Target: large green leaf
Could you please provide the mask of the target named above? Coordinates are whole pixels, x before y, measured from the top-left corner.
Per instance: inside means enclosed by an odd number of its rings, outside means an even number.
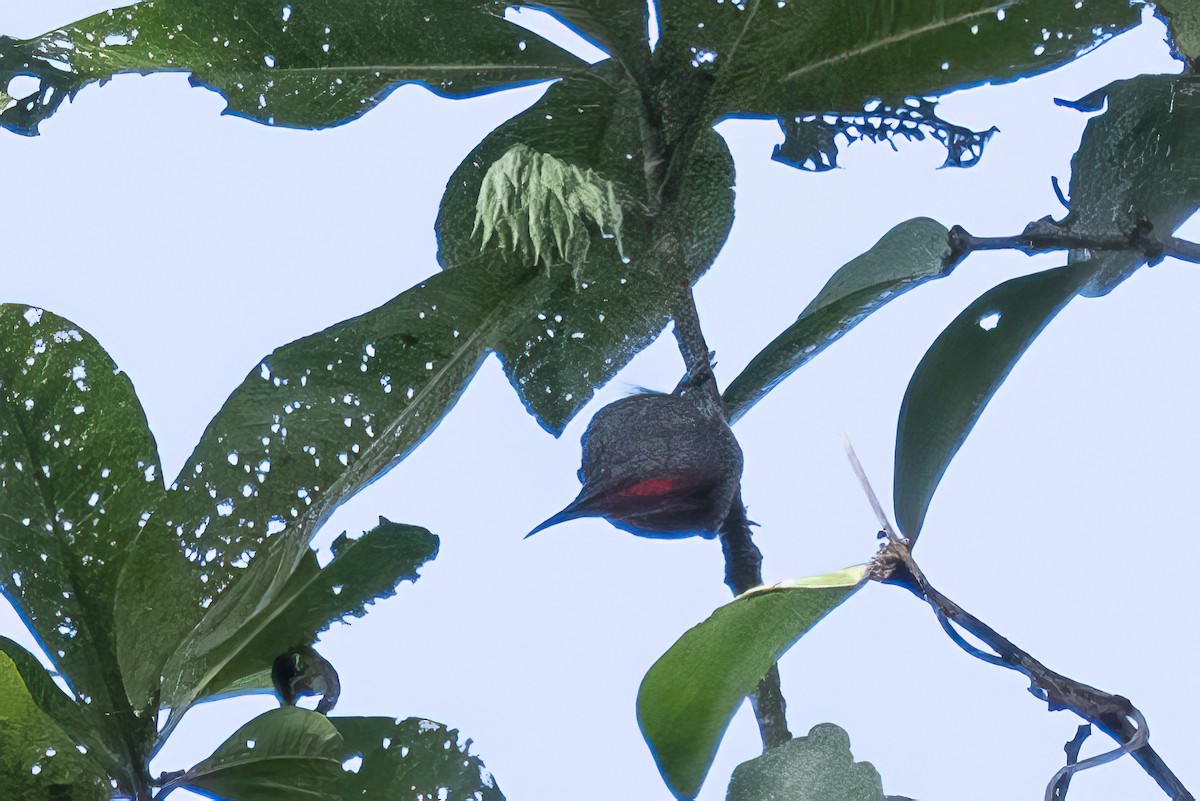
[[[600,69],[595,77],[567,79],[551,87],[536,105],[494,131],[465,159],[449,181],[438,218],[439,260],[450,272],[479,264],[496,273],[526,275],[526,281],[509,301],[506,326],[490,340],[523,402],[545,428],[558,434],[594,392],[658,336],[669,320],[673,294],[663,287],[682,286],[697,279],[716,257],[733,221],[733,163],[724,142],[711,129],[703,131],[686,169],[678,196],[652,215],[647,210],[656,200],[646,182],[648,155],[642,144],[639,91],[616,68]],[[591,173],[595,182],[608,182],[623,211],[619,239],[609,230],[610,240],[585,218],[565,216],[561,224],[545,232],[548,220],[526,205],[534,193],[553,195],[523,173],[506,176],[507,195],[480,208],[481,189],[493,186],[514,148],[527,148],[568,168]],[[531,248],[503,247],[507,240],[485,239],[478,221],[494,211],[498,217],[507,209],[509,225],[530,239],[568,240],[585,229],[591,242],[582,261],[572,264],[566,257],[579,249],[554,248],[548,258],[530,259]]]
[[[842,728],[830,723],[824,723],[813,727],[807,736],[796,738],[773,748],[756,758],[741,764],[733,771],[726,801],[884,801],[881,778],[874,766],[867,762],[855,762],[851,753],[849,736]]]
[[[953,88],[1011,80],[1057,67],[1139,21],[1140,9],[1125,0],[1006,0],[918,0],[902,3],[891,0],[863,0],[849,4],[840,0],[729,0],[662,0],[662,36],[655,55],[681,81],[689,71],[712,82],[710,117],[739,113],[778,115],[860,109],[873,98],[891,101],[941,94]]]
[[[503,801],[504,797],[488,770],[477,757],[468,753],[467,747],[459,744],[457,731],[427,720],[412,718],[399,722],[391,718],[370,718],[337,717],[329,719],[343,736],[342,763],[361,756],[361,763],[355,770],[344,773],[339,783],[340,797],[346,801],[357,799],[385,799],[389,801],[425,801],[432,798],[441,801]]]
[[[58,691],[43,670],[41,679],[30,670],[20,668],[5,649],[0,651],[0,797],[25,801],[51,801],[66,798],[76,801],[103,801],[110,797],[110,786],[104,772],[88,752],[88,747],[73,733],[67,731],[45,711],[48,693]]]
[[[643,0],[530,0],[524,3],[505,0],[504,5],[545,9],[564,20],[609,53],[616,56],[634,75],[642,75],[650,57],[648,34],[648,3]]]
[[[1186,58],[1194,61],[1200,57],[1200,6],[1193,0],[1156,0],[1156,12],[1165,19],[1171,32],[1172,44],[1175,50]]]
[[[210,756],[163,788],[186,787],[232,801],[337,801],[340,797],[337,786],[343,772],[341,762],[342,738],[335,726],[323,715],[297,707],[285,707],[266,712],[238,729]]]
[[[916,218],[899,224],[886,233],[870,250],[846,264],[835,273],[793,324],[762,350],[725,390],[724,397],[730,421],[734,422],[793,372],[812,359],[868,316],[899,295],[927,281],[948,275],[954,266],[945,262],[950,252],[947,228],[928,218]]]
[[[0,305],[0,580],[0,589],[15,602],[60,672],[83,702],[110,714],[127,707],[113,637],[113,600],[116,581],[142,519],[164,497],[156,447],[131,383],[94,339],[70,322],[43,310],[21,305]]]
[[[194,82],[213,88],[227,98],[229,112],[270,124],[319,128],[353,119],[373,107],[397,84],[418,81],[445,95],[456,96],[564,75],[587,66],[581,60],[498,16],[485,0],[358,0],[352,4],[335,0],[150,0],[86,18],[28,41],[0,38],[0,80],[31,73],[42,80],[39,89],[28,97],[14,98],[0,116],[0,124],[20,133],[35,134],[39,122],[54,112],[62,101],[86,85],[125,72],[186,71]]]
[[[898,526],[912,543],[919,536],[930,501],[947,468],[989,402],[1023,353],[1054,316],[1073,298],[1091,274],[1086,265],[1061,268],[1013,279],[989,290],[960,313],[929,348],[911,377],[899,414],[895,454],[894,501]]]
[[[1168,236],[1200,206],[1200,76],[1154,75],[1117,82],[1070,105],[1089,111],[1099,110],[1107,100],[1108,110],[1089,122],[1071,165],[1070,212],[1061,225],[1071,233],[1102,237],[1127,236],[1143,222],[1152,223],[1154,236]],[[1096,275],[1083,290],[1084,295],[1104,295],[1147,260],[1138,250],[1072,253],[1072,261],[1091,259]]]
[[[668,787],[680,798],[694,798],[702,785],[725,730],[741,701],[753,691],[779,657],[816,623],[855,592],[866,580],[866,566],[856,566],[831,574],[753,589],[713,613],[707,620],[686,632],[648,671],[638,692],[637,709],[639,723]]]
[[[475,269],[436,275],[375,310],[276,350],[256,367],[214,418],[165,499],[140,533],[118,589],[118,642],[131,699],[139,708],[153,706],[163,665],[222,594],[233,590],[246,606],[225,606],[252,615],[267,609],[301,563],[313,534],[338,505],[393,466],[421,441],[454,404],[485,355],[484,341],[500,319],[497,304],[512,290],[502,277]],[[248,574],[247,567],[259,558],[272,564]]]
[[[416,581],[418,568],[436,554],[439,540],[423,528],[393,523],[382,518],[378,526],[355,540],[342,535],[332,544],[333,558],[325,568],[319,568],[315,553],[309,550],[281,593],[265,609],[249,617],[244,609],[223,609],[227,600],[223,596],[166,665],[162,704],[180,711],[198,697],[272,688],[268,672],[274,658],[294,646],[311,643],[336,620],[366,614],[366,606],[377,599],[393,595],[400,580]],[[245,685],[250,677],[263,683],[255,688]],[[260,569],[257,560],[249,571]]]

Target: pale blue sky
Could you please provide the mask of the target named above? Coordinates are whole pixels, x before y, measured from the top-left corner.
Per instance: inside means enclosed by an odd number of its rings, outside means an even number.
[[[219,114],[224,101],[177,75],[119,77],[103,88],[90,87],[44,125],[40,139],[0,135],[6,185],[3,301],[42,305],[90,331],[133,378],[162,452],[164,472],[172,477],[229,391],[273,347],[379,305],[437,269],[432,226],[444,182],[475,141],[544,92],[542,85],[455,103],[409,85],[354,124],[316,133],[274,129]],[[342,675],[341,714],[424,716],[462,729],[512,801],[670,799],[635,725],[634,698],[642,674],[674,639],[728,599],[715,541],[642,541],[599,521],[575,521],[524,542],[525,531],[576,495],[580,434],[593,411],[639,386],[670,388],[682,369],[668,335],[640,355],[555,441],[529,418],[491,357],[450,416],[413,456],[341,509],[318,535],[317,544],[373,526],[378,516],[424,525],[442,537],[441,555],[411,584],[349,626],[335,626],[320,647]],[[1200,784],[1194,570],[1196,458],[1194,312],[1200,277],[1195,266],[1169,261],[1137,274],[1106,298],[1074,301],[1035,343],[988,409],[935,496],[916,556],[938,587],[1059,672],[1132,699],[1150,719],[1152,743],[1194,791]],[[771,122],[729,121],[719,126],[738,162],[737,221],[721,258],[697,287],[698,304],[725,383],[805,306],[831,272],[901,220],[924,214],[979,234],[1011,234],[1044,214],[1062,215],[1049,176],[1065,184],[1086,116],[1053,104],[1139,72],[1177,72],[1154,20],[1068,67],[1037,79],[950,95],[940,109],[954,123],[1000,129],[976,169],[938,170],[945,153],[935,144],[854,145],[835,173],[805,174],[768,160],[780,131]],[[972,660],[950,643],[928,611],[902,590],[872,585],[832,615],[783,659],[782,672],[793,732],[829,719],[848,729],[856,756],[877,765],[887,791],[932,801],[1037,798],[1079,722],[1070,713],[1047,713],[1017,675]],[[871,557],[876,524],[841,452],[841,433],[849,433],[887,506],[896,415],[909,374],[935,337],[971,299],[1008,277],[1061,264],[1061,257],[984,253],[882,310],[780,387],[736,426],[746,455],[745,491],[770,581],[836,569]],[[156,771],[186,768],[274,700],[257,696],[193,709],[155,764]],[[98,0],[1,1],[0,33],[30,36],[106,6]],[[1070,791],[1076,801],[1162,797],[1138,767],[1125,761],[1080,775]],[[745,707],[734,721],[701,798],[719,801],[733,766],[758,753],[753,718]],[[3,608],[0,631],[31,644],[15,615]],[[1195,219],[1182,232],[1200,239]]]

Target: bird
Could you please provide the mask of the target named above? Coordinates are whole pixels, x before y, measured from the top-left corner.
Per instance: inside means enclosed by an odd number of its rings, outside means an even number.
[[[304,644],[292,648],[275,658],[272,665],[272,683],[282,706],[294,706],[299,697],[321,695],[321,699],[316,707],[317,712],[327,715],[336,705],[340,692],[340,679],[332,664],[321,655],[310,645]]]

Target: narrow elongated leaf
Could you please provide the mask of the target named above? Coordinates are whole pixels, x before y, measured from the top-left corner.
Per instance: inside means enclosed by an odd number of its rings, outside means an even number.
[[[823,723],[813,727],[807,736],[799,737],[771,749],[761,756],[741,764],[734,770],[728,790],[727,801],[853,801],[885,801],[880,775],[871,763],[853,761],[848,733],[832,723]]]
[[[186,787],[233,801],[336,801],[340,796],[336,788],[342,773],[340,754],[343,740],[334,725],[323,715],[297,707],[286,707],[265,712],[237,730],[208,758],[171,783],[168,787]]]
[[[1007,0],[923,0],[901,3],[890,0],[863,0],[849,4],[840,0],[713,2],[706,0],[671,0],[663,3],[662,37],[655,55],[681,81],[690,72],[713,83],[710,105],[712,117],[735,113],[779,115],[860,110],[872,98],[890,101],[941,94],[953,88],[1013,80],[1057,67],[1139,21],[1140,9],[1125,0]]]
[[[74,801],[104,801],[110,797],[110,787],[103,771],[88,753],[88,748],[44,711],[49,692],[59,692],[42,670],[43,679],[16,664],[6,650],[0,650],[0,798],[34,801],[68,798]]]
[[[268,673],[265,684],[251,688],[242,683],[250,677],[261,677],[274,658],[294,646],[311,643],[334,622],[349,616],[362,616],[372,601],[393,595],[400,580],[416,581],[418,567],[436,555],[438,539],[423,528],[393,523],[382,518],[378,527],[353,540],[343,535],[332,544],[333,558],[325,568],[319,568],[315,554],[309,550],[281,593],[270,605],[254,616],[217,609],[226,599],[220,599],[189,639],[166,665],[162,704],[173,709],[184,709],[192,700],[212,694],[231,694],[228,688],[266,690],[272,687]],[[249,571],[260,568],[257,561]]]
[[[984,409],[1026,349],[1056,314],[1073,298],[1090,275],[1086,264],[1047,271],[1010,280],[986,292],[957,316],[927,351],[911,377],[899,414],[895,455],[894,498],[897,524],[911,542],[919,536],[930,501],[944,473]]]
[[[734,422],[786,378],[875,311],[899,295],[927,281],[948,275],[954,266],[944,263],[950,252],[947,228],[928,218],[917,218],[899,224],[886,233],[873,247],[838,270],[801,314],[797,321],[759,353],[725,390],[724,397],[730,421]]]
[[[650,668],[639,689],[637,704],[638,722],[668,787],[679,798],[694,798],[700,789],[728,723],[745,697],[754,691],[769,669],[804,633],[861,587],[866,580],[866,566],[857,566],[830,574],[752,590],[715,611],[707,620],[688,631]]]
[[[491,133],[463,162],[450,179],[438,217],[439,260],[449,272],[480,263],[496,273],[524,275],[528,281],[510,301],[507,323],[488,343],[500,355],[513,386],[541,425],[556,435],[603,384],[657,337],[670,319],[673,287],[695,281],[711,264],[730,229],[733,212],[733,164],[724,142],[711,129],[702,132],[677,197],[655,215],[648,214],[647,164],[651,157],[642,147],[639,92],[618,69],[589,78],[568,79],[552,87],[537,104]],[[610,191],[622,210],[620,229],[604,231],[582,214],[540,212],[574,205],[561,186],[568,169],[590,175],[595,191]],[[527,148],[560,165],[554,174],[503,171],[514,148]],[[540,242],[548,242],[549,258],[533,258]],[[507,237],[484,237],[493,228],[515,232]],[[566,247],[576,235],[585,237],[586,248]],[[572,262],[568,255],[581,252],[586,255]]]
[[[1200,57],[1200,7],[1192,0],[1158,0],[1155,4],[1157,14],[1167,22],[1171,33],[1171,42],[1176,52],[1185,58],[1193,61]]]
[[[1080,146],[1072,160],[1070,212],[1061,225],[1071,233],[1104,237],[1131,236],[1140,225],[1151,224],[1153,236],[1167,237],[1200,207],[1200,100],[1200,76],[1153,75],[1117,82],[1070,105],[1087,111],[1098,111],[1107,100],[1107,112],[1089,121]],[[1127,251],[1073,252],[1071,261],[1090,260],[1096,275],[1082,291],[1087,296],[1103,295],[1146,262],[1145,254],[1135,249]]]
[[[459,732],[428,720],[412,718],[399,722],[391,718],[368,718],[337,717],[329,719],[343,737],[342,756],[344,765],[359,756],[361,765],[342,774],[339,784],[340,797],[346,801],[353,799],[386,799],[390,801],[422,801],[427,798],[445,801],[503,801],[504,797],[491,774],[478,757],[469,754],[466,746],[459,745]]]
[[[0,584],[0,589],[14,601],[60,672],[78,696],[108,713],[127,707],[113,640],[113,603],[115,583],[142,518],[164,497],[156,447],[131,383],[94,339],[70,322],[43,310],[20,305],[0,305]]]
[[[214,418],[164,501],[140,533],[119,585],[118,634],[122,664],[135,704],[154,705],[163,664],[224,592],[237,592],[245,605],[223,607],[253,616],[268,608],[302,561],[312,535],[337,506],[392,467],[424,438],[456,401],[486,353],[484,341],[501,318],[496,306],[512,290],[503,277],[471,269],[435,276],[371,312],[276,350],[254,369]],[[243,582],[252,560],[270,560],[270,569],[259,567]]]
[[[270,124],[315,128],[336,124],[364,114],[400,83],[418,81],[445,95],[456,96],[564,75],[587,66],[577,58],[496,15],[486,0],[361,0],[349,4],[335,0],[148,0],[87,18],[30,40],[0,39],[0,80],[31,73],[42,80],[37,92],[18,99],[0,114],[0,124],[22,134],[36,134],[39,122],[54,112],[65,97],[73,95],[86,85],[125,72],[186,71],[194,82],[216,89],[229,101],[228,112]]]

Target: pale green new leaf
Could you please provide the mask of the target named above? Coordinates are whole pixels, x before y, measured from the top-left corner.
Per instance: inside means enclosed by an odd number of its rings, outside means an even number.
[[[734,770],[728,790],[727,801],[885,801],[880,775],[871,763],[853,761],[848,733],[832,723],[823,723],[813,727],[807,736],[799,737],[775,747],[758,757],[741,764]]]
[[[699,791],[729,721],[745,697],[753,692],[773,664],[809,629],[861,587],[867,578],[867,567],[860,565],[829,574],[754,589],[715,611],[712,616],[684,634],[648,671],[639,689],[637,704],[638,721],[667,785],[679,798],[694,798]]]
[[[156,446],[130,381],[92,337],[70,322],[51,313],[23,305],[0,305],[0,589],[16,604],[73,690],[98,708],[113,714],[127,705],[114,642],[113,607],[116,581],[143,517],[163,498]]]
[[[266,712],[238,729],[210,756],[164,788],[184,787],[232,801],[338,801],[341,797],[337,786],[343,772],[340,757],[343,740],[337,729],[324,715],[297,707],[285,707]]]
[[[947,228],[928,218],[916,218],[899,224],[886,233],[870,250],[854,259],[835,272],[816,297],[803,311],[797,321],[762,350],[725,390],[724,397],[730,421],[734,422],[786,378],[886,303],[922,283],[948,275],[954,266],[945,262],[950,252]]]
[[[913,373],[902,403],[897,429],[893,491],[897,525],[912,543],[919,536],[930,502],[940,480],[986,406],[1024,352],[1043,329],[1076,294],[1092,272],[1083,264],[1016,278],[991,289],[960,313],[932,344]]]
[[[444,95],[459,96],[564,75],[587,67],[579,59],[502,18],[487,0],[355,0],[149,0],[85,18],[31,40],[0,39],[0,80],[27,73],[41,78],[38,91],[18,99],[0,114],[0,124],[22,134],[36,134],[39,122],[55,112],[62,100],[92,82],[103,81],[118,73],[189,72],[193,83],[210,87],[226,97],[229,112],[271,124],[314,128],[338,124],[367,112],[400,83],[419,82]]]

